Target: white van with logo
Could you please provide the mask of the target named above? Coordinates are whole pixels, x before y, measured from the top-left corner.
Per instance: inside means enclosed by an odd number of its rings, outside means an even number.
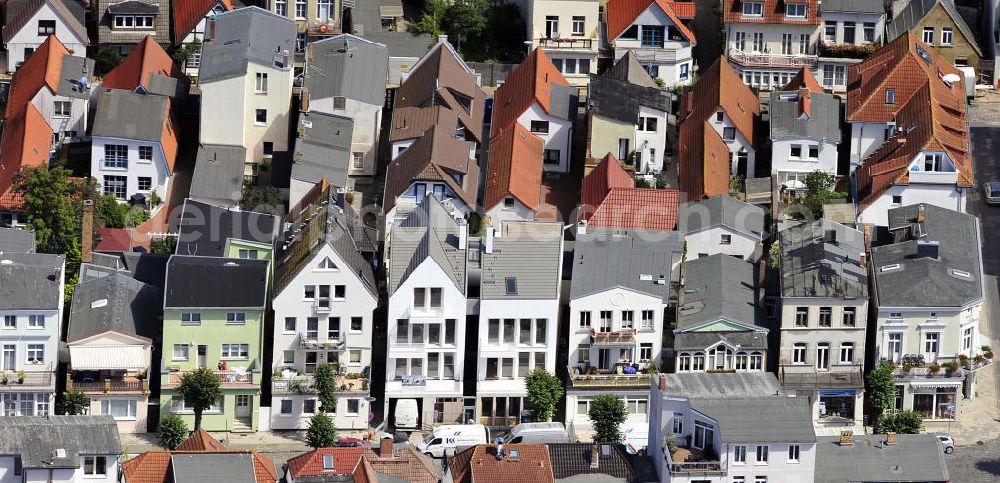
[[[442,457],[446,454],[453,455],[462,449],[480,444],[488,444],[490,440],[489,430],[484,425],[444,425],[436,428],[422,441],[417,444],[418,450],[422,453],[438,458]]]
[[[504,442],[512,444],[527,443],[566,443],[570,441],[563,423],[551,422],[537,422],[535,423],[522,423],[514,426],[504,438]]]

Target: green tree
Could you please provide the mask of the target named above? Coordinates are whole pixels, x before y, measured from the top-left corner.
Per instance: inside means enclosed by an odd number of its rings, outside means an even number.
[[[495,59],[501,62],[520,62],[526,54],[526,48],[524,42],[526,38],[526,27],[517,5],[510,3],[490,6],[487,13],[487,21],[485,29],[475,43],[483,47],[482,58],[478,59],[473,57],[469,60],[480,60]],[[470,43],[465,41],[466,53],[470,50]]]
[[[123,59],[121,55],[114,51],[108,48],[100,48],[94,57],[95,63],[95,73],[100,76],[107,74],[121,63]]]
[[[428,0],[425,4],[423,13],[420,19],[409,28],[418,33],[424,33],[436,36],[443,33],[442,24],[448,12],[449,4],[448,0]]]
[[[821,218],[823,215],[823,205],[831,199],[833,194],[832,190],[835,184],[835,176],[829,173],[820,170],[816,170],[806,175],[805,185],[808,192],[803,202],[805,206],[809,208],[815,218]]]
[[[595,431],[594,442],[604,442],[615,443],[619,441],[621,437],[619,428],[625,421],[627,417],[627,410],[624,401],[614,394],[598,394],[590,403],[590,407],[588,415],[593,425]]]
[[[904,410],[894,414],[884,414],[879,417],[876,426],[876,432],[881,433],[894,432],[898,434],[917,434],[923,432],[923,419],[920,414],[910,410]]]
[[[453,0],[448,8],[444,24],[445,30],[451,37],[455,37],[456,44],[460,46],[464,42],[474,42],[476,38],[480,36],[487,26],[487,16],[490,6],[490,0]]]
[[[880,416],[887,410],[894,407],[896,394],[895,382],[892,373],[892,369],[888,366],[881,366],[867,373],[867,385],[866,398],[874,411],[876,419]]]
[[[222,396],[221,384],[219,379],[210,368],[200,368],[183,375],[177,390],[183,398],[185,406],[193,408],[195,416],[194,430],[196,431],[201,428],[202,416],[203,411],[216,403]]]
[[[283,210],[283,205],[280,194],[277,189],[271,186],[260,186],[247,182],[244,185],[240,202],[240,208],[245,211],[255,211],[273,214],[280,215]]]
[[[142,207],[121,203],[112,195],[105,195],[97,199],[95,203],[95,221],[101,226],[112,228],[133,228],[149,219],[149,213]]]
[[[529,372],[525,378],[528,406],[532,413],[532,420],[540,422],[552,420],[556,405],[564,393],[561,381],[553,374],[543,369],[536,369]]]
[[[150,252],[154,254],[173,254],[175,251],[177,242],[177,238],[172,236],[167,236],[161,239],[153,239],[150,243]]]
[[[335,444],[337,439],[336,430],[330,417],[325,413],[316,413],[311,419],[308,430],[307,429],[306,439],[308,446],[315,448],[331,447]]]
[[[85,410],[89,408],[90,404],[90,400],[86,395],[81,392],[75,391],[68,391],[59,395],[57,402],[57,413],[65,415],[79,415],[84,414]]]
[[[317,392],[321,407],[324,412],[331,412],[335,411],[337,399],[336,386],[336,372],[332,364],[319,364],[316,368],[313,375],[314,382],[314,386]]]
[[[164,49],[178,65],[183,67],[192,56],[200,52],[202,48],[201,40],[196,37],[194,41],[190,44],[176,45],[169,43],[161,45]]]
[[[173,414],[166,414],[160,421],[156,432],[162,447],[168,450],[173,450],[189,437],[189,430],[185,422],[180,416]]]

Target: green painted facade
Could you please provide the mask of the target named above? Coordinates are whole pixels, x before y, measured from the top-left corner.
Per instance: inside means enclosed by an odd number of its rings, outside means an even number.
[[[241,250],[254,250],[258,253],[256,259],[269,261],[268,270],[268,281],[273,280],[273,267],[274,263],[273,256],[273,246],[266,244],[231,238],[227,240],[226,253],[226,258],[241,258],[240,253]],[[271,287],[269,285],[268,290],[268,295],[270,298],[270,291]]]

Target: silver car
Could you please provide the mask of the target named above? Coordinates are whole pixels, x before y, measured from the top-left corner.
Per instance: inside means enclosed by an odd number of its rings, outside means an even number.
[[[1000,205],[1000,182],[996,181],[992,181],[988,182],[985,182],[983,186],[985,202],[990,205]]]
[[[954,450],[954,440],[950,434],[941,432],[932,433],[939,441],[943,449],[944,453],[951,454]]]

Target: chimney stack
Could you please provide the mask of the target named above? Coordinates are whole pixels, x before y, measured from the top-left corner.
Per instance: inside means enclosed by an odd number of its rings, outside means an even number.
[[[598,444],[593,444],[591,447],[591,454],[590,469],[598,469],[600,466],[599,460],[600,456],[600,449]]]
[[[917,210],[917,223],[921,223],[925,222],[925,208],[923,204],[919,204]]]
[[[86,199],[83,203],[83,212],[81,232],[82,245],[81,248],[81,261],[85,263],[91,263],[93,254],[94,218],[94,204],[92,200]]]
[[[392,438],[384,438],[384,437],[380,440],[379,449],[379,455],[381,459],[390,459],[394,457],[394,442]]]
[[[503,438],[496,438],[496,458],[501,461],[504,457],[504,447],[503,442],[504,442]]]

